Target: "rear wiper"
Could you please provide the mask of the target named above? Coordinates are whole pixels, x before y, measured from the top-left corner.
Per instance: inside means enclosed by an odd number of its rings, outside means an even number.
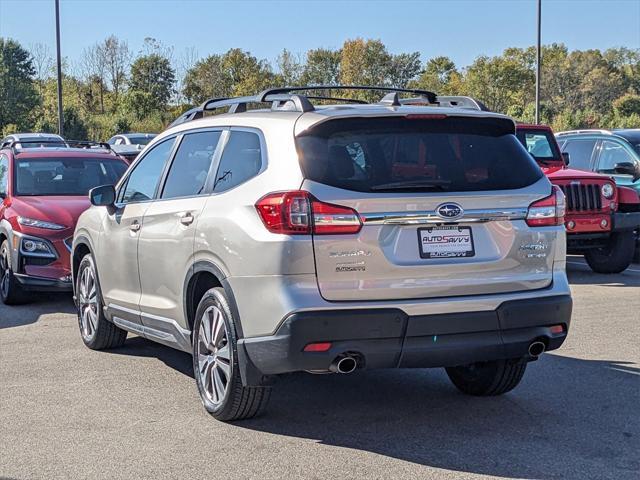
[[[413,189],[436,190],[446,190],[446,187],[450,185],[452,181],[435,179],[428,180],[417,180],[394,182],[376,185],[370,187],[370,190],[376,191],[383,190],[408,190]]]

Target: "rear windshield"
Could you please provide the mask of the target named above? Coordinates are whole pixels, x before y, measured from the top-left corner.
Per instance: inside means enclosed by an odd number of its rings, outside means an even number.
[[[56,195],[79,196],[87,195],[90,189],[100,185],[115,184],[128,166],[122,161],[110,159],[82,158],[61,158],[36,158],[20,159],[16,161],[15,177],[16,195]]]
[[[549,161],[563,161],[552,133],[547,130],[517,129],[517,137],[530,154],[538,161],[542,163]]]
[[[150,135],[148,136],[129,136],[129,141],[130,139],[131,144],[138,145],[146,145],[156,136],[154,135]]]
[[[536,182],[542,175],[541,170],[513,134],[513,124],[508,120],[496,118],[472,118],[452,117],[433,119],[398,117],[381,118],[358,118],[331,120],[323,123],[298,137],[297,144],[303,172],[308,179],[339,188],[362,192],[396,191],[474,191],[518,189]]]

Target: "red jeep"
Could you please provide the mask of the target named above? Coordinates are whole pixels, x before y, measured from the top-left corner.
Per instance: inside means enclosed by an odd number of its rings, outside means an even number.
[[[67,143],[28,149],[16,142],[10,142],[0,148],[0,300],[6,304],[15,304],[27,299],[26,291],[71,291],[70,251],[76,222],[81,213],[90,206],[88,190],[98,185],[115,184],[128,166],[124,160],[107,148],[68,148]]]
[[[548,126],[540,125],[518,124],[516,129],[518,138],[535,159],[551,182],[562,190],[566,198],[566,208],[565,223],[567,234],[567,253],[584,255],[587,262],[593,271],[600,273],[618,273],[624,271],[632,261],[635,249],[635,230],[640,224],[640,200],[637,193],[631,188],[617,186],[614,180],[606,175],[568,168],[569,161],[568,154],[561,153],[552,131]]]

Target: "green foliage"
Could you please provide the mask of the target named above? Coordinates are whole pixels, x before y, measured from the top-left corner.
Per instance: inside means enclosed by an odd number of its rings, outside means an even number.
[[[640,116],[640,95],[630,93],[622,96],[613,102],[613,106],[615,113],[623,117],[630,116],[635,114]]]
[[[147,116],[152,110],[161,110],[165,108],[174,91],[175,77],[175,71],[172,67],[168,58],[162,56],[156,53],[138,57],[131,66],[131,77],[129,85],[130,90],[142,94],[145,98],[143,102],[145,104],[145,108],[135,111],[139,114],[142,113],[142,116]]]
[[[4,129],[6,124],[16,124],[18,129],[28,129],[31,124],[31,113],[38,103],[38,98],[33,79],[35,72],[29,52],[24,49],[15,41],[0,37],[0,129]]]
[[[285,48],[273,64],[238,48],[210,56],[182,67],[178,83],[171,50],[152,38],[146,38],[142,50],[133,61],[126,42],[111,36],[85,49],[73,76],[64,67],[63,96],[66,136],[81,139],[105,140],[115,134],[128,131],[157,132],[190,107],[209,98],[251,95],[269,87],[289,85],[354,84],[421,88],[445,95],[470,95],[482,101],[492,110],[508,114],[521,121],[533,122],[535,115],[535,48],[509,48],[497,57],[480,56],[469,66],[461,68],[445,55],[421,61],[420,52],[390,53],[381,40],[357,38],[346,40],[340,49],[317,48],[300,55]],[[542,47],[541,98],[541,121],[558,130],[589,128],[640,127],[640,49],[616,48],[605,50],[570,51],[563,44],[550,44]],[[0,131],[4,134],[20,130],[57,131],[56,81],[39,66],[52,63],[35,49],[35,64],[29,53],[13,40],[0,38]],[[349,96],[374,101],[380,100],[380,93],[332,90],[323,93],[335,96]]]

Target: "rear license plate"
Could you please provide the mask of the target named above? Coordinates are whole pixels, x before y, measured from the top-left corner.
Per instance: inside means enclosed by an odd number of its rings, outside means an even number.
[[[421,258],[441,258],[464,257],[471,257],[475,255],[472,233],[471,227],[447,226],[418,228],[419,250]]]

